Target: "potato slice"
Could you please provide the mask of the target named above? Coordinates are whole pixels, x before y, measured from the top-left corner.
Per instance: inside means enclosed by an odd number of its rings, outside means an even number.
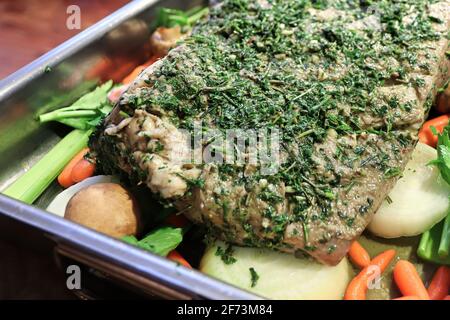
[[[336,266],[328,266],[320,264],[308,258],[297,258],[293,255],[265,249],[237,247],[233,247],[233,257],[237,261],[232,264],[225,264],[220,256],[216,255],[218,245],[224,249],[228,246],[219,240],[215,244],[207,249],[201,261],[200,270],[211,276],[264,297],[271,299],[312,300],[327,300],[342,299],[343,295],[352,275],[352,269],[346,257]],[[251,277],[250,268],[254,269],[259,277],[255,286],[251,288]]]
[[[437,158],[437,153],[435,149],[425,144],[419,142],[412,155],[412,158],[408,164],[402,176],[389,194],[389,199],[384,201],[376,213],[368,228],[375,235],[385,238],[393,238],[418,235],[429,229],[434,225],[445,217],[449,209],[450,201],[449,202],[450,188],[442,178],[437,167],[426,164]]]

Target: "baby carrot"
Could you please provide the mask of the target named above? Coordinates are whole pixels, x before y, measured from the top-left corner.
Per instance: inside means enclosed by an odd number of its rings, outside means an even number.
[[[71,176],[73,167],[89,152],[89,148],[84,148],[68,163],[58,177],[58,181],[61,186],[65,188],[67,188],[74,184],[75,182],[73,181]]]
[[[428,292],[430,299],[435,300],[442,300],[448,295],[450,287],[450,268],[445,266],[441,266],[436,271],[428,288]]]
[[[344,298],[346,300],[365,300],[368,287],[368,283],[370,278],[373,274],[373,267],[379,268],[380,274],[385,271],[389,264],[395,256],[396,251],[391,249],[383,252],[374,258],[367,267],[364,268],[350,283],[346,290]]]
[[[134,81],[134,79],[147,67],[143,65],[140,65],[134,69],[130,74],[125,77],[122,81],[123,84],[129,84]]]
[[[442,133],[443,129],[448,125],[450,118],[450,114],[446,114],[432,119],[425,122],[423,126],[419,132],[419,137],[420,141],[429,145],[436,148],[438,137],[432,133],[431,127],[433,127],[438,131],[436,132]]]
[[[414,295],[418,297],[423,300],[429,300],[429,296],[427,291],[416,269],[412,263],[408,261],[404,260],[400,260],[394,268],[393,273],[394,279],[399,289],[403,295],[408,296]]]
[[[72,169],[71,173],[71,177],[72,181],[76,183],[82,181],[87,178],[92,176],[94,174],[95,170],[95,164],[90,161],[83,158],[82,157]]]
[[[156,62],[158,58],[156,56],[152,56],[148,61],[143,64],[136,67],[129,75],[125,77],[122,81],[123,84],[129,84],[134,81],[135,78],[145,69],[149,66]]]
[[[395,257],[396,251],[392,249],[384,251],[371,260],[370,265],[379,267],[381,273],[384,272],[389,265],[393,258]]]
[[[173,250],[168,254],[167,258],[169,258],[169,259],[179,263],[180,264],[188,268],[192,268],[190,264],[175,250]]]
[[[393,299],[391,300],[422,300],[417,296],[405,296],[401,297]]]
[[[366,295],[368,287],[367,284],[368,279],[367,278],[365,274],[362,274],[362,270],[361,273],[356,276],[356,277],[352,279],[347,288],[344,296],[344,300],[366,300]]]
[[[350,247],[348,254],[352,262],[361,269],[368,266],[370,263],[370,257],[367,251],[356,241],[354,241]]]

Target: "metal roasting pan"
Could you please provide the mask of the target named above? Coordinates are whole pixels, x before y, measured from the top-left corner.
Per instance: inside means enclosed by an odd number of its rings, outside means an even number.
[[[120,36],[120,32],[129,21],[151,24],[156,9],[161,6],[186,9],[204,2],[200,1],[172,0],[165,1],[151,0],[139,0],[132,2],[4,79],[0,81],[0,190],[2,190],[29,168],[68,132],[62,127],[51,124],[42,126],[35,121],[36,112],[64,102],[68,103],[94,83],[102,79],[90,78],[86,75],[92,66],[105,57],[137,55],[148,40],[148,35]],[[141,250],[119,241],[48,213],[42,209],[59,190],[55,182],[34,205],[28,205],[0,194],[0,239],[43,252],[53,252],[57,262],[63,269],[70,264],[79,265],[82,270],[82,288],[76,292],[81,298],[95,298],[116,297],[113,292],[120,292],[120,297],[140,297],[182,299],[258,299],[259,297],[209,277],[195,270],[187,269],[166,259]]]

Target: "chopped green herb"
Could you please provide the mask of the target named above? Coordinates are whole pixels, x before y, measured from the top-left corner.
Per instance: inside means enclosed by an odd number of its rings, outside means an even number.
[[[259,279],[260,278],[258,274],[252,266],[251,268],[249,268],[251,279],[251,286],[252,288],[256,286]]]
[[[220,256],[223,262],[228,265],[231,264],[235,263],[237,261],[233,256],[233,249],[232,245],[228,245],[226,249],[224,250],[222,247],[218,246],[215,254],[216,256]]]

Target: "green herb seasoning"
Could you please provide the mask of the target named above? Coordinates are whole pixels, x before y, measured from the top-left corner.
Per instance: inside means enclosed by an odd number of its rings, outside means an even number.
[[[251,286],[252,288],[256,286],[259,279],[260,278],[258,274],[252,266],[251,268],[249,268],[251,279]]]
[[[231,264],[235,263],[237,261],[233,256],[233,249],[232,245],[228,245],[226,249],[224,250],[222,247],[218,246],[215,254],[216,256],[220,256],[223,262],[228,265]]]
[[[126,94],[120,109],[132,116],[137,108],[161,117],[178,127],[193,132],[195,123],[224,132],[228,129],[280,130],[280,153],[283,160],[274,174],[263,175],[257,166],[249,175],[249,167],[240,163],[219,165],[208,171],[200,164],[202,180],[190,182],[188,187],[203,189],[205,196],[201,207],[192,206],[192,216],[204,215],[200,220],[222,239],[246,245],[268,247],[289,251],[301,246],[313,252],[319,247],[331,256],[341,252],[327,242],[331,239],[350,239],[363,229],[379,198],[377,192],[385,192],[403,170],[405,156],[412,150],[417,139],[415,126],[422,122],[432,100],[419,101],[416,92],[430,94],[431,86],[426,79],[440,59],[430,47],[447,34],[436,30],[443,23],[430,14],[429,8],[433,0],[329,1],[291,0],[227,0],[210,10],[209,18],[200,22],[188,38],[154,69],[137,95]],[[117,150],[121,137],[107,137],[105,144],[115,145],[104,151],[105,157],[119,153],[124,158],[137,182],[145,181],[148,173],[141,177],[139,163],[131,156],[134,150]],[[192,204],[191,191],[181,201]],[[219,255],[228,257],[221,248]]]

